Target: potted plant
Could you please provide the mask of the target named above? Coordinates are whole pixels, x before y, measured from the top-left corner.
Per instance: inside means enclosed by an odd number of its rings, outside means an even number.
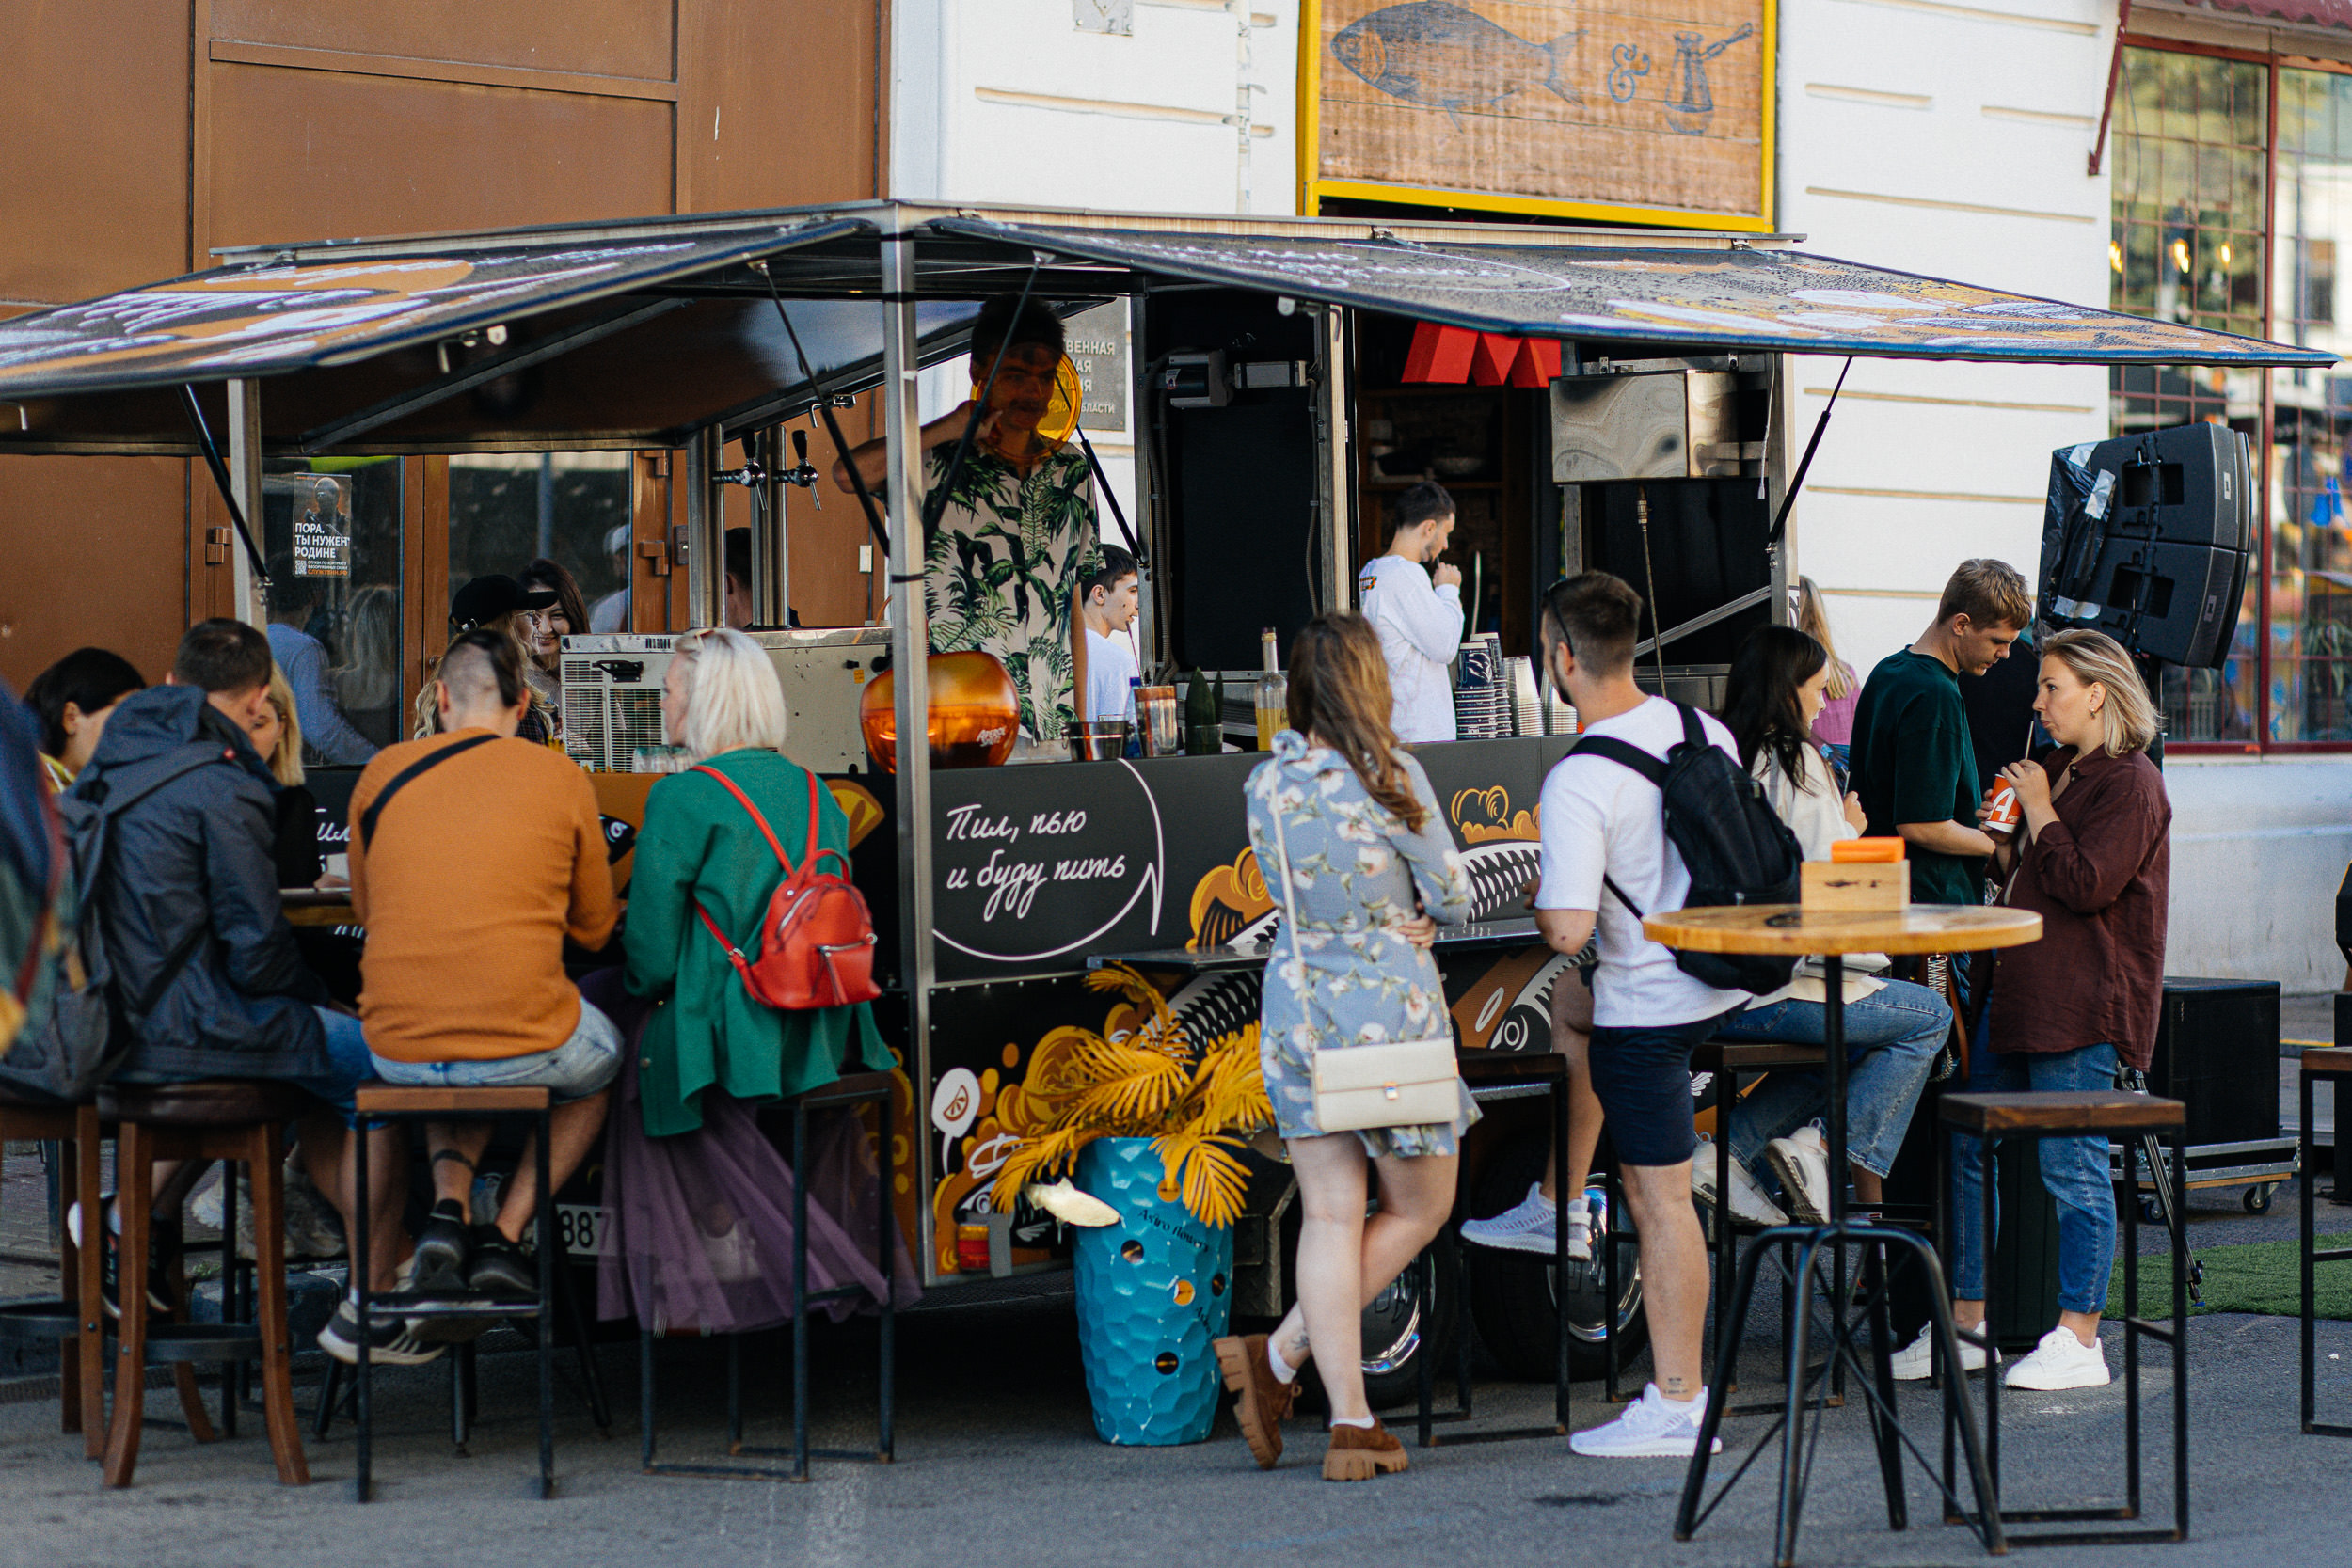
[[[1026,1194],[1078,1227],[1073,1251],[1083,1361],[1099,1435],[1112,1443],[1157,1445],[1203,1441],[1214,1423],[1221,1383],[1210,1343],[1230,1324],[1233,1225],[1247,1197],[1248,1171],[1238,1156],[1245,1135],[1271,1122],[1255,1024],[1196,1047],[1157,991],[1134,969],[1112,965],[1087,976],[1088,986],[1120,996],[1101,1032],[1063,1026],[1041,1040],[1022,1085],[1008,1087],[997,1103],[1001,1124],[1019,1141],[999,1170],[991,1201],[1002,1212]],[[1075,1181],[1040,1189],[1035,1184],[1075,1168]]]

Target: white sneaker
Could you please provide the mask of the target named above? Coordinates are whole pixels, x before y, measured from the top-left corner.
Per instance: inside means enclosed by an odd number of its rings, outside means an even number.
[[[1730,1164],[1731,1212],[1736,1221],[1763,1226],[1788,1225],[1788,1217],[1764,1192],[1745,1167],[1735,1160]],[[1711,1207],[1717,1203],[1716,1184],[1717,1157],[1712,1141],[1707,1134],[1699,1134],[1699,1148],[1693,1153],[1691,1165],[1693,1195]]]
[[[2100,1344],[2084,1346],[2072,1330],[2061,1324],[2043,1336],[2033,1352],[2011,1366],[2005,1378],[2006,1386],[2031,1390],[2053,1391],[2107,1386],[2112,1377]]]
[[[1891,1355],[1892,1377],[1898,1381],[1921,1381],[1931,1377],[1932,1370],[1933,1326],[1931,1323],[1922,1328],[1915,1339]],[[1980,1371],[1987,1364],[1988,1351],[1963,1338],[1959,1343],[1960,1360],[1963,1371]],[[1998,1361],[1997,1353],[1994,1353],[1991,1359]]]
[[[1830,1176],[1825,1140],[1818,1122],[1799,1129],[1788,1138],[1774,1139],[1768,1143],[1765,1155],[1801,1224],[1828,1224],[1830,1219]]]
[[[1552,1257],[1556,1246],[1556,1212],[1554,1203],[1543,1196],[1539,1183],[1532,1183],[1526,1196],[1516,1207],[1489,1218],[1466,1221],[1459,1229],[1462,1239],[1479,1246]],[[1591,1259],[1589,1213],[1586,1200],[1581,1195],[1567,1206],[1569,1257],[1580,1261]]]
[[[1666,1401],[1654,1383],[1645,1386],[1642,1399],[1628,1405],[1617,1418],[1603,1425],[1572,1433],[1571,1449],[1581,1456],[1612,1458],[1689,1458],[1694,1454],[1708,1398],[1704,1388],[1688,1403]],[[1710,1453],[1722,1452],[1720,1437],[1713,1443]]]

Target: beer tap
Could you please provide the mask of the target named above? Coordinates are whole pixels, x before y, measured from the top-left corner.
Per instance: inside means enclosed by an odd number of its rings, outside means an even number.
[[[821,499],[816,488],[818,472],[808,460],[808,434],[804,429],[791,432],[797,464],[771,475],[755,455],[748,458],[741,467],[719,470],[712,475],[713,483],[741,485],[747,488],[755,488],[767,483],[771,476],[776,482],[808,489],[814,501],[821,511]]]

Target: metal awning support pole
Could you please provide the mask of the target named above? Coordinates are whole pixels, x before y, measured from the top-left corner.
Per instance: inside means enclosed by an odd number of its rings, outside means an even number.
[[[882,279],[884,318],[884,378],[880,389],[888,457],[882,495],[890,519],[889,582],[897,737],[896,802],[898,832],[900,974],[908,1007],[908,1062],[919,1109],[930,1083],[930,1014],[935,970],[933,940],[933,828],[928,740],[928,624],[923,584],[922,463],[913,234],[904,231],[882,238]],[[927,1285],[935,1279],[933,1222],[930,1202],[919,1203],[921,1273]],[[929,1195],[939,1181],[929,1137],[915,1137],[917,1193]]]
[[[246,378],[227,381],[229,439],[228,467],[237,510],[252,528],[262,528],[262,439],[258,383]],[[266,571],[252,554],[261,542],[248,537],[246,552],[231,552],[233,601],[236,618],[259,628],[267,626]]]
[[[754,444],[753,460],[762,471],[756,525],[752,535],[753,618],[756,626],[780,627],[788,625],[788,594],[787,519],[785,483],[780,476],[784,466],[784,433],[781,424],[759,431]]]
[[[2130,17],[2131,0],[2119,0],[2115,36],[2099,123],[2088,159],[2088,175],[2095,178],[2100,174],[2114,102],[2119,84],[2122,52]]]
[[[1346,313],[1340,306],[1317,309],[1319,375],[1314,418],[1318,450],[1318,516],[1321,581],[1315,585],[1314,597],[1326,610],[1354,609],[1356,576],[1351,536],[1353,478],[1348,437],[1350,394],[1347,357]]]
[[[723,624],[724,594],[723,514],[715,476],[721,466],[723,435],[716,425],[695,432],[687,448],[687,526],[688,620],[694,629],[714,627]]]

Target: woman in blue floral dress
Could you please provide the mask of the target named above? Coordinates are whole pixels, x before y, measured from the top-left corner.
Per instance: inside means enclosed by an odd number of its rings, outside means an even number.
[[[1459,1136],[1479,1115],[1465,1087],[1452,1121],[1326,1135],[1315,1119],[1311,1068],[1313,1052],[1450,1036],[1453,1027],[1430,946],[1438,921],[1458,925],[1470,916],[1472,892],[1424,772],[1398,745],[1389,723],[1391,696],[1385,662],[1372,625],[1353,611],[1319,616],[1299,633],[1289,665],[1288,723],[1247,784],[1249,838],[1279,907],[1297,914],[1297,945],[1278,932],[1263,988],[1261,1058],[1269,1097],[1299,1185],[1303,1221],[1295,1268],[1299,1300],[1272,1335],[1219,1339],[1216,1350],[1246,1438],[1262,1467],[1271,1467],[1281,1452],[1280,1422],[1295,1397],[1296,1370],[1315,1349],[1333,1418],[1325,1479],[1355,1481],[1406,1468],[1406,1452],[1369,1412],[1360,1370],[1360,1310],[1419,1255],[1445,1222],[1453,1206]],[[1377,1168],[1378,1209],[1367,1218],[1368,1166]]]

